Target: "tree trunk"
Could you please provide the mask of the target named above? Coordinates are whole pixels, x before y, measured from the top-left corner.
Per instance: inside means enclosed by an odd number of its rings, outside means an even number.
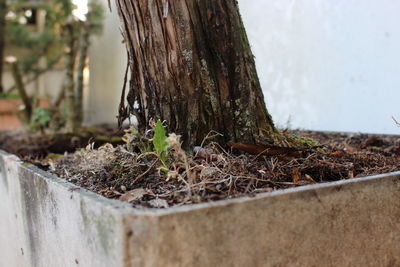
[[[76,90],[75,88],[76,96],[76,102],[77,124],[81,126],[84,118],[83,105],[83,100],[84,78],[84,70],[86,66],[88,55],[88,50],[90,43],[90,26],[88,22],[82,21],[80,27],[80,32],[79,49],[78,54],[79,54],[77,71]]]
[[[75,56],[75,41],[72,22],[65,25],[64,30],[65,38],[67,46],[66,50],[65,61],[66,68],[65,85],[66,89],[65,90],[65,95],[67,114],[66,123],[66,127],[67,131],[71,132],[75,132],[78,127],[78,121],[76,109],[76,97],[74,85]]]
[[[6,0],[0,0],[0,93],[4,93],[3,82],[3,73],[4,59],[5,39],[5,27],[6,22],[5,18],[6,14]]]
[[[126,46],[128,51],[130,75],[129,91],[127,95],[127,111],[137,117],[140,130],[144,131],[150,119],[160,119],[168,121],[169,130],[182,135],[185,147],[200,144],[205,136],[212,130],[222,133],[225,141],[254,143],[259,142],[273,143],[271,136],[277,131],[266,108],[263,95],[258,78],[252,53],[239,12],[237,2],[233,0],[140,0],[131,1],[116,0]],[[123,111],[119,116],[126,116]]]

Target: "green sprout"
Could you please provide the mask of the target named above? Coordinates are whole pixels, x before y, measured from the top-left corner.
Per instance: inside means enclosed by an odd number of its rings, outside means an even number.
[[[49,109],[39,107],[34,110],[31,120],[31,129],[36,131],[37,130],[42,130],[48,126],[51,121],[51,115],[52,115]]]
[[[165,128],[160,120],[158,120],[155,125],[154,132],[153,143],[155,151],[158,156],[162,166],[161,169],[162,170],[166,172],[169,170],[169,167],[166,161],[167,161],[167,156],[169,144],[168,145],[167,138]]]

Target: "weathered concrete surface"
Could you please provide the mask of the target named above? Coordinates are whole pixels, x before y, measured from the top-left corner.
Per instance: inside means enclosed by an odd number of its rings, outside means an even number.
[[[122,229],[122,214],[127,206],[122,203],[106,200],[91,193],[74,190],[74,186],[65,182],[34,167],[21,164],[16,157],[0,152],[0,267],[47,266],[123,266],[124,240]]]
[[[0,152],[0,266],[77,266],[75,259],[83,266],[143,266],[147,267],[196,266],[400,266],[400,173],[396,173],[287,190],[260,195],[255,198],[246,198],[161,210],[136,210],[126,204],[108,200],[83,190],[70,191],[71,185],[55,177],[28,166],[22,165],[12,156]]]

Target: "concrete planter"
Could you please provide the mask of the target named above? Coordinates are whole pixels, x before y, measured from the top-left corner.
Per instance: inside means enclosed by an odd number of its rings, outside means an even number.
[[[370,177],[323,184],[262,194],[252,198],[245,198],[160,210],[140,210],[132,208],[129,204],[107,199],[77,187],[55,176],[23,163],[14,156],[0,151],[0,266],[161,266],[165,267],[174,266],[400,266],[400,172]]]

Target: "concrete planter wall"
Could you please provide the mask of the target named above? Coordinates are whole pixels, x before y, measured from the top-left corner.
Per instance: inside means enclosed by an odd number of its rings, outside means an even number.
[[[39,169],[21,162],[15,156],[0,152],[0,266],[143,266],[147,267],[192,266],[400,266],[400,172],[396,173],[311,186],[263,194],[253,198],[245,198],[160,210],[140,210],[132,208],[129,204],[107,199],[79,188]]]

